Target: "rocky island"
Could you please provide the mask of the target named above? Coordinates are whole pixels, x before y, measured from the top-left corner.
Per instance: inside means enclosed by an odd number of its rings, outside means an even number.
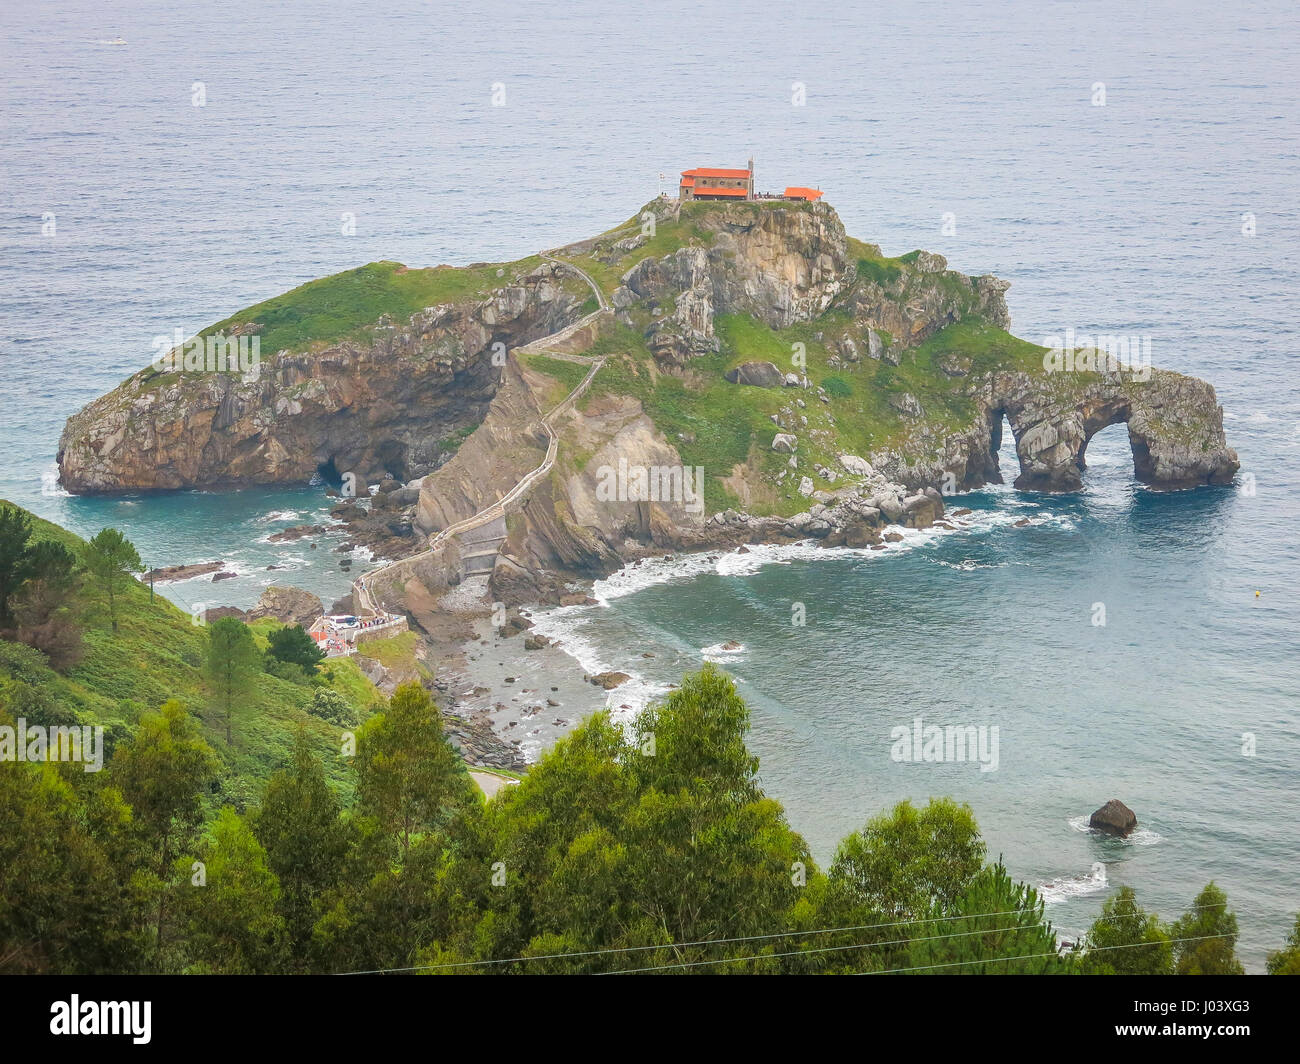
[[[360,601],[421,602],[472,575],[487,575],[492,598],[510,604],[566,601],[581,581],[650,554],[808,540],[853,547],[878,545],[888,524],[926,526],[944,518],[945,498],[1004,478],[997,457],[1005,423],[1016,437],[1016,488],[1053,492],[1078,490],[1090,437],[1108,425],[1127,424],[1136,478],[1158,490],[1230,483],[1239,465],[1223,434],[1221,407],[1209,383],[1159,368],[1136,372],[1095,351],[1069,352],[1063,368],[1049,350],[1010,335],[1005,280],[955,273],[941,256],[923,251],[887,258],[877,246],[848,237],[835,211],[824,202],[685,202],[660,198],[606,234],[518,262],[419,270],[384,261],[316,281],[234,315],[206,333],[259,336],[264,357],[255,375],[144,369],[69,419],[57,451],[63,486],[77,494],[302,483],[315,476],[352,486],[335,510],[354,538],[401,562],[367,576]]]

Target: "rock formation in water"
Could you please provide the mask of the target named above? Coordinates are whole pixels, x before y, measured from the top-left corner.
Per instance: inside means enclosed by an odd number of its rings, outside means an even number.
[[[1122,837],[1128,836],[1137,825],[1137,818],[1131,809],[1116,799],[1112,799],[1091,815],[1089,822],[1090,827],[1104,832]]]
[[[885,524],[924,526],[941,520],[952,493],[1003,480],[997,457],[1005,422],[1015,436],[1021,490],[1070,491],[1081,487],[1088,441],[1107,425],[1127,425],[1136,478],[1160,490],[1230,483],[1239,464],[1224,438],[1221,409],[1210,384],[1171,371],[1118,364],[1104,352],[1078,351],[1063,360],[1008,333],[1007,282],[950,271],[942,256],[920,251],[892,258],[848,235],[827,204],[660,202],[615,231],[524,263],[416,272],[384,263],[314,283],[234,317],[229,329],[266,337],[275,347],[253,381],[214,373],[144,370],[70,419],[58,449],[63,483],[70,491],[96,492],[303,482],[315,474],[371,481],[388,474],[420,484],[339,505],[360,534],[366,521],[417,551],[424,538],[476,515],[527,482],[505,513],[463,535],[427,565],[402,572],[433,583],[487,570],[501,599],[562,598],[567,577],[605,572],[640,553],[816,538],[829,544],[880,548]],[[597,358],[601,367],[579,399],[564,403]],[[439,301],[410,311],[410,300],[428,292]],[[610,311],[599,313],[589,283],[598,286]]]

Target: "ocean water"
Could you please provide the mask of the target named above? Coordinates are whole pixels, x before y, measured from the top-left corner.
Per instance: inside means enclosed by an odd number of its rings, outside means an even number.
[[[617,578],[603,607],[556,618],[592,658],[636,669],[649,692],[729,638],[746,649],[720,658],[751,701],[764,781],[825,861],[839,837],[900,797],[947,793],[971,801],[990,844],[1017,875],[1047,887],[1054,919],[1069,930],[1085,926],[1113,885],[1130,882],[1163,916],[1174,916],[1211,877],[1225,886],[1242,922],[1241,955],[1257,971],[1300,906],[1300,666],[1297,662],[1300,409],[1294,364],[1300,304],[1300,82],[1293,4],[992,2],[879,5],[689,4],[392,3],[378,9],[315,1],[283,6],[18,1],[0,9],[0,372],[0,495],[85,534],[109,523],[125,530],[153,565],[222,559],[238,578],[167,587],[176,602],[249,605],[273,579],[332,595],[347,590],[333,539],[266,544],[274,529],[320,520],[327,503],[317,488],[79,500],[47,485],[65,417],[150,360],[153,335],[195,329],[311,278],[381,258],[422,265],[516,258],[620,223],[688,166],[756,163],[759,186],[818,185],[852,233],[897,254],[919,246],[945,254],[954,268],[1006,277],[1015,332],[1033,340],[1074,330],[1150,337],[1155,364],[1203,376],[1218,388],[1228,434],[1256,488],[1153,495],[1133,483],[1122,428],[1094,439],[1084,493],[1067,499],[989,490],[963,500],[979,517],[962,533],[914,538],[888,552],[693,563],[698,572]],[[929,723],[999,726],[999,768],[892,762],[888,733],[920,715]],[[1079,819],[1112,796],[1136,809],[1145,831],[1123,844],[1079,831]],[[791,602],[806,606],[806,626],[791,625]],[[1256,756],[1242,756],[1242,732],[1256,736]]]

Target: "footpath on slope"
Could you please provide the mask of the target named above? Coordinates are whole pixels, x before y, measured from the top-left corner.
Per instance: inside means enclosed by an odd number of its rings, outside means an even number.
[[[549,346],[558,344],[608,313],[610,309],[600,288],[589,275],[578,267],[545,251],[541,257],[573,271],[585,281],[596,296],[598,309],[555,332],[518,348],[518,352],[546,354],[567,361],[590,365],[590,369],[581,382],[555,407],[540,419],[539,424],[548,439],[547,453],[542,463],[523,477],[505,496],[474,514],[439,531],[430,538],[424,550],[385,565],[362,576],[353,585],[354,608],[358,616],[388,616],[388,612],[375,603],[372,592],[376,579],[396,575],[405,566],[409,566],[440,550],[454,537],[505,516],[508,507],[522,499],[536,483],[550,472],[558,453],[559,438],[553,427],[554,420],[569,409],[585,391],[603,364],[604,359],[592,359],[568,353],[548,350]]]

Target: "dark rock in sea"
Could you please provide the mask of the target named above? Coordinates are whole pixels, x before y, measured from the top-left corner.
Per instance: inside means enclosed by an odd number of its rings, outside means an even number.
[[[303,524],[275,533],[268,537],[268,541],[276,543],[296,540],[310,535],[319,534],[325,531],[325,526],[319,525]]]
[[[221,562],[215,561],[187,565],[173,566],[154,569],[145,574],[144,581],[159,583],[184,580],[221,570]]]
[[[550,645],[549,638],[543,635],[530,635],[525,637],[524,646],[524,650],[538,650],[543,649]]]
[[[1116,799],[1112,799],[1092,814],[1089,821],[1089,826],[1109,834],[1125,837],[1137,826],[1137,819],[1132,810]]]
[[[616,671],[610,671],[595,675],[590,677],[590,682],[594,685],[610,690],[626,682],[630,679],[629,675],[625,673]]]
[[[498,630],[498,634],[503,638],[508,638],[533,627],[533,622],[517,614],[507,618],[505,622]]]
[[[212,578],[212,582],[216,582],[233,578],[235,578],[238,574],[234,572],[226,571],[222,571],[214,574]]]

